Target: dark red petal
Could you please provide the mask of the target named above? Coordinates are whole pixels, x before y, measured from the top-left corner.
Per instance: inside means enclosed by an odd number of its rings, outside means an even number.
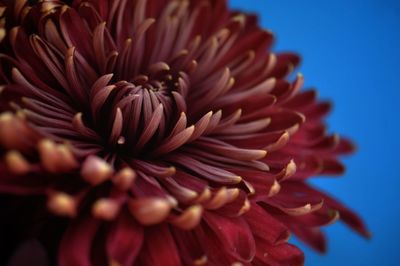
[[[100,221],[96,220],[91,217],[81,217],[73,222],[65,233],[63,238],[60,244],[58,261],[60,266],[69,266],[73,265],[86,266],[91,266],[92,264],[90,259],[91,253],[91,248],[97,231],[100,225]]]
[[[173,228],[172,230],[177,246],[179,249],[179,254],[181,258],[184,265],[191,265],[195,262],[204,260],[207,257],[206,252],[204,247],[205,243],[204,244],[198,236],[197,236],[195,231],[189,231]]]
[[[221,248],[223,249],[236,259],[242,262],[250,262],[253,258],[255,254],[255,242],[251,231],[246,221],[242,218],[228,218],[211,212],[207,212],[204,216],[207,223],[214,232],[221,244]]]
[[[282,243],[287,241],[289,237],[289,231],[287,227],[272,216],[266,210],[259,206],[255,203],[252,203],[251,208],[244,216],[254,236],[264,240],[267,243],[275,245],[279,243]]]
[[[143,228],[135,222],[133,218],[127,211],[123,211],[116,220],[112,224],[106,241],[108,258],[112,261],[117,263],[122,266],[129,266],[133,264],[141,248],[143,241]]]
[[[180,266],[181,262],[177,247],[173,238],[170,232],[168,225],[158,225],[160,226],[146,228],[145,234],[143,248],[140,253],[140,257],[139,259],[142,265],[163,266]]]
[[[310,228],[298,226],[289,226],[289,227],[294,234],[302,241],[314,249],[322,253],[326,252],[327,247],[326,240],[326,239],[324,235],[319,228],[315,227]]]
[[[298,248],[290,244],[284,243],[279,245],[269,245],[261,244],[257,245],[257,252],[256,261],[259,260],[261,264],[256,262],[255,265],[290,266],[299,266],[304,265],[304,255],[302,251]]]
[[[335,152],[338,154],[350,154],[354,152],[355,152],[356,148],[355,144],[354,144],[349,140],[345,138],[340,138],[340,141],[336,148]]]
[[[315,189],[308,185],[302,183],[301,188],[308,193],[311,193],[318,196],[323,198],[326,205],[330,208],[339,211],[340,216],[340,220],[344,222],[354,230],[365,237],[369,237],[371,235],[366,226],[363,222],[360,217],[359,217],[352,211],[343,205],[343,204],[324,193]]]

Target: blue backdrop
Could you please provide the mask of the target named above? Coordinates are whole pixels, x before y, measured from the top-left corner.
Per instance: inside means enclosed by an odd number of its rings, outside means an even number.
[[[325,229],[329,238],[328,254],[320,256],[304,246],[306,257],[306,266],[327,265],[358,266],[379,265],[390,266],[400,265],[400,253],[397,243],[400,236],[400,199],[399,150],[400,114],[399,110],[400,90],[399,86],[400,66],[400,0],[339,0],[331,1],[309,0],[304,1],[288,0],[230,0],[231,6],[237,9],[258,13],[263,27],[272,30],[277,38],[274,51],[294,50],[303,56],[303,62],[300,71],[304,74],[307,86],[316,86],[319,90],[321,99],[332,99],[335,108],[328,121],[331,130],[351,136],[358,145],[358,153],[345,160],[347,167],[347,174],[339,179],[318,179],[315,184],[335,195],[356,210],[365,220],[374,237],[368,241],[361,238],[339,223]]]

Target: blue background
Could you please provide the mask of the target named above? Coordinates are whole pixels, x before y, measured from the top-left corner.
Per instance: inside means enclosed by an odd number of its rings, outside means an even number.
[[[329,239],[328,254],[320,256],[304,246],[306,257],[306,265],[325,265],[357,266],[380,265],[389,266],[400,265],[400,252],[397,242],[400,237],[399,187],[400,183],[399,167],[400,135],[399,117],[400,41],[400,0],[338,0],[332,1],[310,0],[299,1],[293,0],[230,0],[231,7],[258,13],[263,27],[272,30],[277,38],[275,45],[275,51],[289,50],[298,52],[304,58],[300,70],[305,76],[307,86],[316,86],[319,90],[321,98],[333,100],[335,108],[328,120],[329,127],[332,131],[342,133],[353,138],[359,147],[356,155],[346,159],[347,171],[344,177],[327,179],[319,178],[313,183],[335,195],[354,209],[364,218],[373,235],[371,240],[362,239],[339,222],[325,229]]]

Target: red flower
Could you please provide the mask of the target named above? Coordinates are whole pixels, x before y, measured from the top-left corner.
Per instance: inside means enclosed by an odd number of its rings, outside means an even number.
[[[325,239],[319,228],[339,218],[364,236],[369,234],[358,217],[335,200],[309,186],[306,179],[316,175],[339,175],[345,170],[336,157],[354,150],[350,142],[335,135],[327,135],[323,119],[330,109],[329,103],[317,101],[315,90],[300,91],[304,79],[299,73],[293,82],[286,79],[300,62],[295,54],[275,54],[270,51],[273,35],[259,28],[256,17],[228,10],[224,0],[105,0],[47,1],[5,0],[1,8],[0,33],[1,44],[0,67],[1,90],[0,103],[0,190],[4,195],[0,202],[7,205],[11,222],[22,218],[27,222],[16,229],[28,232],[13,240],[14,245],[26,238],[38,239],[25,245],[13,256],[12,261],[32,260],[47,261],[45,252],[61,266],[112,265],[303,265],[303,253],[287,242],[291,232],[319,251],[325,251]],[[22,196],[40,195],[29,199],[29,206]],[[21,212],[11,214],[18,206]],[[61,220],[55,216],[70,217]]]

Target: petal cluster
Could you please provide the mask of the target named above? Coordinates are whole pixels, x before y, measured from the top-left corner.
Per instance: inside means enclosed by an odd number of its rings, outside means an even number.
[[[44,249],[34,254],[47,253],[48,259],[63,265],[303,265],[303,252],[287,242],[292,233],[317,250],[324,251],[327,245],[320,227],[340,219],[365,237],[369,234],[362,222],[354,213],[332,198],[308,185],[308,178],[318,175],[341,175],[344,169],[337,156],[353,152],[353,145],[347,140],[327,133],[324,118],[330,109],[330,103],[318,101],[315,90],[301,90],[304,80],[300,73],[293,79],[289,78],[301,59],[293,53],[274,54],[271,50],[273,34],[258,27],[256,17],[228,10],[226,0],[106,0],[44,1],[4,0],[0,8],[0,192],[17,199],[35,196],[31,203],[39,210],[34,213],[46,221],[42,226],[35,224],[34,237],[42,244],[30,244],[28,248]],[[17,214],[30,220],[30,211]],[[51,236],[49,228],[59,233]]]

